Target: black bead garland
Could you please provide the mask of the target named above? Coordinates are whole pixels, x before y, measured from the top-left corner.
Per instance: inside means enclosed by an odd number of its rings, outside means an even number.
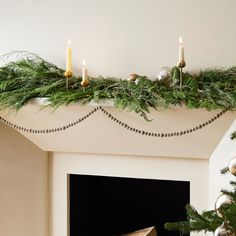
[[[81,118],[75,121],[61,127],[54,128],[50,129],[40,130],[42,129],[36,130],[38,129],[30,129],[16,125],[12,123],[5,120],[4,118],[0,117],[0,121],[6,125],[12,127],[17,130],[29,133],[34,133],[39,134],[43,133],[44,134],[53,133],[63,131],[76,125],[84,120],[88,118],[95,112],[100,109],[100,107],[96,107],[90,112]]]
[[[227,110],[224,110],[220,112],[211,119],[205,122],[190,129],[185,130],[177,132],[165,133],[157,133],[153,132],[153,133],[137,129],[130,126],[119,120],[113,116],[103,108],[101,107],[100,106],[100,110],[109,118],[114,121],[128,130],[129,130],[136,133],[147,136],[158,137],[164,138],[168,137],[181,136],[188,134],[203,128],[210,124],[214,121],[222,116]]]
[[[180,136],[191,133],[198,130],[203,128],[210,124],[214,121],[221,117],[227,110],[223,110],[216,115],[212,118],[205,122],[192,128],[185,130],[174,132],[160,133],[156,132],[152,132],[136,129],[121,121],[103,108],[103,107],[99,106],[97,107],[96,107],[91,111],[87,114],[80,118],[75,121],[61,127],[54,128],[48,129],[35,129],[22,127],[12,123],[8,121],[1,117],[0,118],[0,122],[1,122],[17,130],[29,133],[42,134],[40,133],[46,134],[58,132],[66,130],[80,123],[88,118],[97,111],[100,110],[110,119],[126,129],[139,134],[146,136],[158,137],[165,138],[177,136]]]

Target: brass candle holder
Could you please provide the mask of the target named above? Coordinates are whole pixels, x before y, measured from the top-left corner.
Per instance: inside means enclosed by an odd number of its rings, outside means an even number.
[[[183,69],[186,65],[185,61],[183,60],[182,60],[178,62],[177,65],[180,69],[180,82],[179,87],[180,85],[180,90],[182,90],[183,78]]]
[[[72,76],[73,75],[71,71],[65,71],[64,75],[66,78],[66,90],[68,90],[69,82],[69,80]]]
[[[91,83],[89,81],[86,77],[86,79],[82,79],[81,84],[81,86],[86,87]]]

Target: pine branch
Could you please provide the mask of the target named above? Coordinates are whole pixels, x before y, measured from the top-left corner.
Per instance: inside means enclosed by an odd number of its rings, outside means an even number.
[[[223,225],[223,226],[227,233],[226,235],[230,235],[235,236],[236,234],[236,181],[231,181],[230,183],[234,189],[232,191],[223,189],[221,190],[222,194],[227,195],[230,200],[221,205],[218,209],[209,211],[205,211],[201,214],[193,207],[189,205],[186,206],[187,217],[187,221],[176,222],[172,223],[166,223],[165,226],[166,230],[183,231],[184,233],[204,231],[214,232],[219,226]],[[221,170],[222,174],[228,173],[228,167]]]
[[[227,167],[224,168],[220,170],[222,171],[220,171],[222,175],[223,174],[229,173],[229,168]]]
[[[165,224],[165,228],[170,231],[181,231],[184,233],[194,232],[207,231],[213,232],[222,223],[222,219],[217,215],[215,211],[206,211],[201,214],[193,207],[187,204],[186,209],[188,220],[186,221],[167,223]]]
[[[234,131],[233,134],[232,132],[230,137],[232,140],[236,139],[236,131]]]

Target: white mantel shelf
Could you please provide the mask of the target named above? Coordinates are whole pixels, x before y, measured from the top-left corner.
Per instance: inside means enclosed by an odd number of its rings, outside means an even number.
[[[57,133],[41,134],[28,133],[22,132],[25,137],[45,151],[60,152],[68,152],[122,155],[147,156],[151,156],[185,158],[197,158],[208,159],[232,123],[235,119],[235,113],[228,112],[214,122],[200,130],[192,133],[181,136],[166,138],[161,138],[145,136],[127,130],[112,121],[99,110],[84,121],[66,130]],[[176,107],[172,109],[157,111],[152,110],[149,116],[154,121],[148,122],[136,114],[117,110],[112,105],[111,101],[101,104],[109,112],[120,120],[135,128],[151,132],[168,132],[185,130],[196,126],[210,119],[216,115],[218,111],[194,110],[188,110],[184,107]],[[35,99],[18,112],[13,114],[6,111],[1,111],[0,115],[9,121],[21,126],[33,129],[49,129],[63,126],[74,121],[90,112],[97,104],[92,104],[85,106],[78,104],[72,104],[68,106],[64,106],[55,111],[48,108],[42,110],[42,100]]]

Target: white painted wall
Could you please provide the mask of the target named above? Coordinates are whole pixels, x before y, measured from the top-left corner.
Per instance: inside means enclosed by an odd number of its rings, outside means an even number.
[[[230,138],[230,134],[234,131],[236,131],[236,121],[235,121],[226,133],[222,140],[212,155],[209,161],[209,203],[212,209],[214,206],[216,199],[220,194],[220,190],[223,189],[232,189],[229,183],[231,179],[232,180],[236,180],[234,176],[230,174],[222,175],[220,174],[220,170],[228,166],[229,162],[232,158],[236,156],[236,140],[231,140]]]
[[[90,73],[94,75],[109,75],[126,77],[133,72],[155,77],[161,67],[167,65],[172,66],[177,63],[178,45],[178,35],[182,35],[184,40],[187,66],[187,70],[196,70],[200,68],[220,66],[230,66],[235,64],[236,44],[236,29],[235,25],[236,17],[236,0],[180,0],[176,1],[170,0],[63,0],[9,0],[2,2],[0,20],[1,29],[0,48],[0,53],[16,50],[26,50],[37,53],[49,60],[61,66],[65,66],[65,47],[68,36],[72,40],[74,60],[74,68],[78,73],[78,68],[81,64],[82,59],[86,59]]]
[[[208,208],[208,160],[196,159],[189,159],[152,157],[142,156],[144,157],[131,156],[99,155],[68,153],[52,153],[50,156],[50,177],[51,201],[50,226],[50,236],[63,236],[67,235],[67,213],[68,207],[67,202],[67,174],[82,174],[108,176],[137,177],[135,178],[163,179],[168,180],[181,180],[190,181],[190,201],[198,210],[202,210]]]
[[[47,236],[48,225],[47,222],[47,199],[48,195],[47,190],[47,153],[43,152],[14,130],[5,126],[0,123],[0,202],[0,236]]]

